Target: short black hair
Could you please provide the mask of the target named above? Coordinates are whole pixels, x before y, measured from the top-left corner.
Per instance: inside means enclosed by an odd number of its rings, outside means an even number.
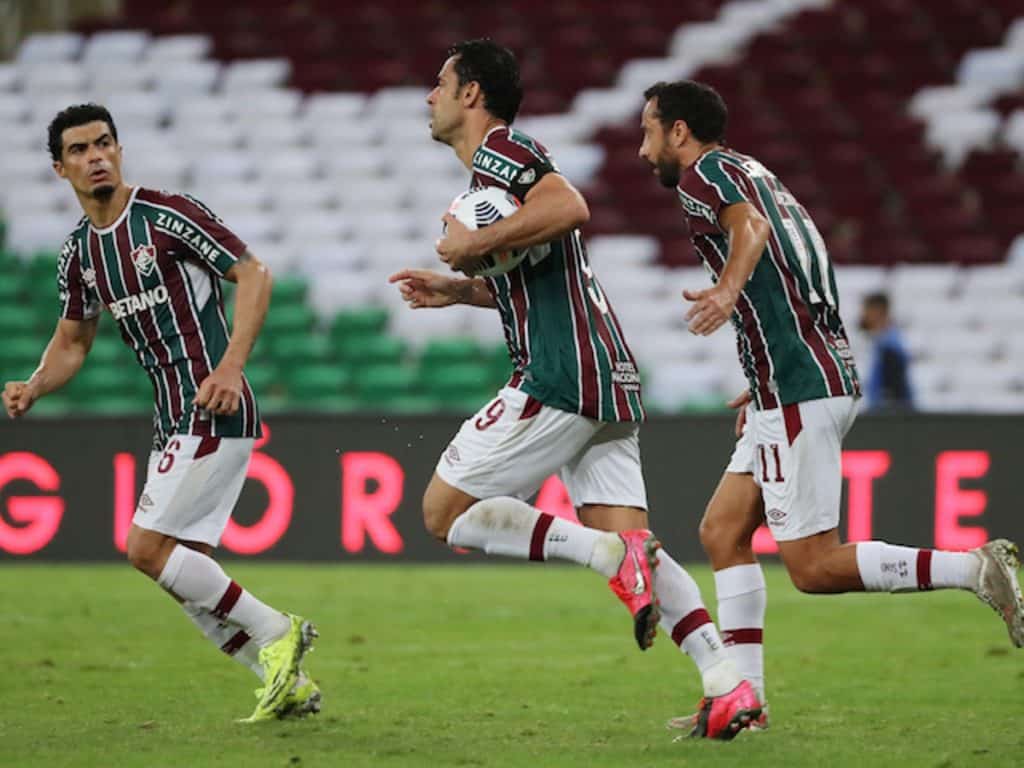
[[[707,84],[689,80],[684,80],[670,83],[663,81],[654,84],[644,92],[645,101],[656,98],[660,121],[667,131],[678,120],[684,120],[693,134],[700,142],[707,144],[724,141],[728,119],[728,111],[725,103],[720,94]]]
[[[518,62],[511,51],[488,38],[482,38],[465,41],[451,46],[447,52],[447,57],[457,56],[454,66],[460,88],[471,82],[478,82],[484,97],[484,105],[488,112],[507,123],[511,124],[518,113],[523,96]]]
[[[62,152],[63,148],[62,135],[64,130],[94,122],[101,121],[106,122],[115,141],[118,139],[116,126],[108,110],[101,105],[93,103],[87,103],[67,107],[55,116],[48,127],[48,147],[53,161],[58,162],[62,160]]]
[[[863,306],[874,306],[878,307],[887,313],[889,312],[890,302],[888,295],[884,292],[872,292],[864,296],[863,301]]]

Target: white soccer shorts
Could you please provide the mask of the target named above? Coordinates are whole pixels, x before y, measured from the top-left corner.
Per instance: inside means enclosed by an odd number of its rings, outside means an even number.
[[[726,471],[751,474],[761,489],[767,523],[776,541],[789,541],[803,538],[835,528],[839,525],[842,483],[841,466],[841,444],[857,415],[856,399],[848,396],[817,399],[766,410],[757,410],[752,404],[747,406],[745,427],[738,441]]]
[[[464,422],[437,464],[436,472],[444,482],[480,500],[500,496],[531,497],[549,476],[558,472],[576,508],[586,504],[648,508],[640,460],[638,426],[634,423],[605,423],[543,405],[522,391],[506,387],[499,391],[497,397]]]
[[[242,489],[254,443],[254,438],[214,438],[191,435],[173,435],[168,441],[164,451],[150,453],[146,482],[133,519],[134,525],[185,541],[195,541],[217,546]]]

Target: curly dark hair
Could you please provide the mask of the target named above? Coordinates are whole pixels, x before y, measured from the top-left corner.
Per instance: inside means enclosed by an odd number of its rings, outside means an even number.
[[[644,93],[645,100],[657,99],[658,118],[667,131],[677,120],[683,120],[697,139],[704,144],[724,141],[728,119],[728,109],[723,99],[710,85],[690,80],[684,80],[670,83],[662,81],[651,86]]]
[[[454,66],[460,87],[474,81],[478,83],[483,94],[485,108],[494,116],[511,124],[518,113],[523,96],[518,63],[513,53],[508,49],[487,38],[465,41],[452,46],[447,51],[447,57],[457,56]]]
[[[62,160],[63,143],[62,136],[64,130],[94,122],[101,121],[106,122],[115,141],[117,141],[117,130],[109,111],[101,105],[93,103],[87,103],[67,107],[56,115],[50,123],[48,129],[48,148],[54,163]]]

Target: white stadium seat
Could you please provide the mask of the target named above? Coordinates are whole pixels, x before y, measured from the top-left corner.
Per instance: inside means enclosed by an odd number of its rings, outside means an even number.
[[[170,66],[182,62],[203,60],[212,50],[212,41],[208,36],[196,34],[178,35],[164,36],[151,39],[144,52],[145,60],[150,63],[159,63]]]
[[[20,45],[16,58],[18,62],[29,63],[69,61],[77,57],[82,47],[84,40],[83,36],[77,33],[62,32],[64,33],[37,33],[29,35]]]
[[[123,66],[132,63],[141,58],[151,41],[150,33],[140,30],[120,30],[93,33],[85,43],[82,53],[82,61],[89,69],[94,69],[94,64],[115,62]]]
[[[270,59],[256,59],[240,60],[232,62],[226,66],[223,77],[222,86],[225,91],[250,91],[260,89],[276,88],[283,85],[291,74],[291,64],[289,60],[284,58],[274,58]]]

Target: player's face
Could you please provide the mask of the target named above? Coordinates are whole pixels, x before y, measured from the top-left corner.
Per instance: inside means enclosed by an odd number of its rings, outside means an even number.
[[[97,121],[67,129],[62,132],[62,155],[60,161],[53,164],[59,176],[68,180],[77,193],[98,199],[109,198],[122,183],[121,168],[121,147],[114,138],[106,121]]]
[[[679,162],[670,145],[669,138],[660,120],[655,100],[648,101],[643,110],[642,119],[643,140],[638,155],[652,166],[652,171],[657,177],[660,183],[667,188],[673,188],[678,185],[680,175]]]
[[[431,114],[430,127],[432,139],[451,145],[455,133],[462,121],[462,107],[459,97],[458,77],[454,69],[454,57],[450,57],[445,63],[438,76],[437,84],[428,96],[427,101]]]

